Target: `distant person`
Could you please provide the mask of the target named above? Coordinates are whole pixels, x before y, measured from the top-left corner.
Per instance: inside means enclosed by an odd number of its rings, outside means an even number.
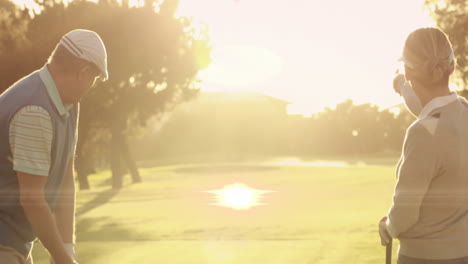
[[[403,96],[409,109],[418,119],[407,129],[402,155],[397,168],[397,181],[394,192],[393,203],[386,217],[378,224],[382,244],[387,245],[391,237],[399,239],[400,243],[398,259],[399,264],[433,263],[441,264],[468,263],[468,111],[465,100],[449,90],[449,78],[455,68],[454,52],[448,38],[441,30],[434,28],[422,28],[414,31],[407,37],[404,47],[402,60],[405,66],[405,75],[396,77],[394,82],[395,90]]]
[[[101,76],[104,80],[108,78],[106,49],[100,37],[95,32],[78,29],[70,32],[63,36],[44,67],[23,78],[0,95],[0,264],[17,264],[32,263],[31,253],[34,240],[38,238],[48,251],[56,264],[64,264],[75,263],[74,247],[75,193],[73,166],[74,152],[77,140],[77,127],[79,111],[79,101],[92,87],[97,77]]]

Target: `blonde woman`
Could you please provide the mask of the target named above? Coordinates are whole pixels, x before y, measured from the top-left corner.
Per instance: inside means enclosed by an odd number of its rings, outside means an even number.
[[[405,65],[405,81],[401,82],[401,77],[396,77],[397,91],[403,96],[408,109],[418,118],[407,130],[403,148],[403,152],[396,171],[397,178],[392,205],[387,216],[383,218],[379,224],[379,232],[383,246],[387,245],[391,237],[399,239],[400,243],[398,259],[399,264],[435,263],[440,264],[468,263],[468,111],[464,99],[449,90],[449,78],[455,68],[455,63],[453,49],[447,37],[441,30],[434,28],[420,28],[409,34],[405,42],[402,60]]]

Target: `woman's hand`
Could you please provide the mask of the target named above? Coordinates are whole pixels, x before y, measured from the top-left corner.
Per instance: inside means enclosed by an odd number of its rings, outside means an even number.
[[[383,217],[385,218],[382,218],[378,225],[379,233],[381,241],[381,243],[383,246],[387,246],[390,242],[391,241],[391,237],[388,232],[387,230],[386,223],[387,217]]]
[[[396,93],[398,93],[401,97],[401,91],[406,81],[405,76],[402,74],[398,74],[394,77],[393,82],[393,87]]]

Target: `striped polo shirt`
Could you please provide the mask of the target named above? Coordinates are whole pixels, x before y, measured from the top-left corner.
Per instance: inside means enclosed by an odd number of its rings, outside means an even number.
[[[9,140],[12,153],[13,165],[14,170],[26,173],[43,176],[48,176],[51,163],[51,152],[53,132],[52,123],[50,115],[44,108],[36,105],[27,105],[20,109],[13,117],[9,129]],[[64,105],[61,99],[55,83],[46,66],[39,71],[39,75],[46,88],[48,93],[60,115],[68,117],[70,109],[73,105]],[[75,147],[76,145],[76,135],[75,137]]]

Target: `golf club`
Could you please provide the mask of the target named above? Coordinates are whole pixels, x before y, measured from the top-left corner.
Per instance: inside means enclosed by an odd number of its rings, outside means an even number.
[[[392,239],[390,239],[390,240],[386,247],[386,262],[384,263],[388,264],[391,264],[392,252]]]

